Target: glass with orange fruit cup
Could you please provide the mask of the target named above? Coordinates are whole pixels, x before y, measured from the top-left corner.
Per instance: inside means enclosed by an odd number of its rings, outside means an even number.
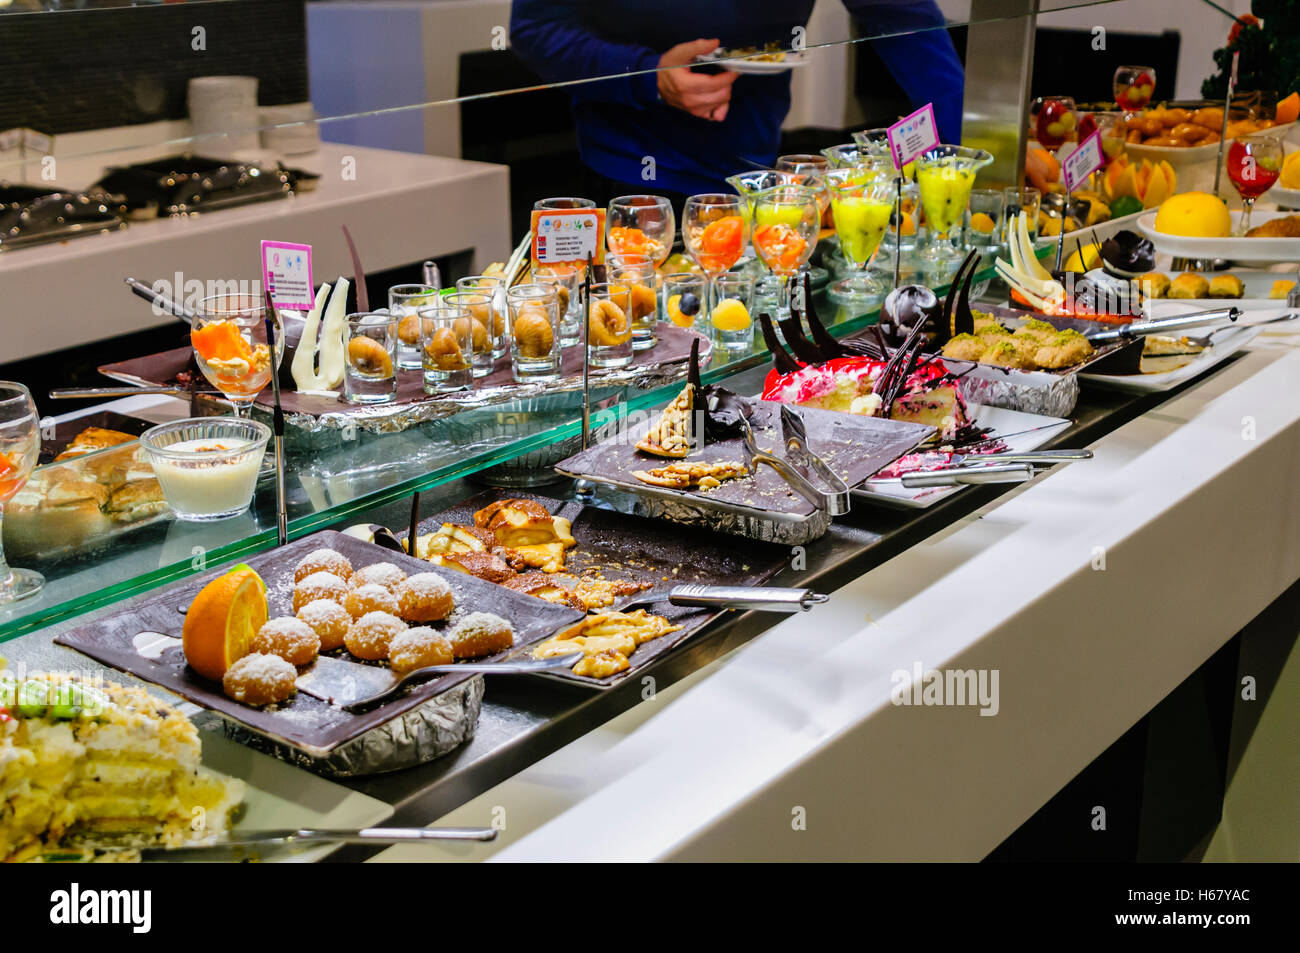
[[[717,300],[709,312],[709,320],[714,341],[725,350],[730,352],[749,351],[753,343],[753,329],[751,313],[755,281],[747,274],[731,272],[718,276],[715,282]]]
[[[0,539],[3,538],[3,522],[4,508],[8,501],[22,489],[36,464],[41,444],[39,417],[30,392],[23,384],[10,381],[0,381]],[[36,595],[44,586],[44,576],[30,570],[11,568],[4,557],[3,548],[0,544],[0,606]]]
[[[658,276],[655,262],[645,255],[627,254],[612,261],[607,269],[609,280],[612,284],[626,285],[628,289],[629,309],[628,314],[632,329],[632,348],[637,351],[652,348],[656,343],[655,328],[658,318],[658,305],[656,291]]]
[[[739,261],[749,237],[749,224],[746,218],[744,204],[747,200],[735,195],[714,193],[690,196],[685,203],[683,215],[683,239],[688,252],[708,277],[706,308],[715,301],[714,282],[716,277],[728,271]]]
[[[607,233],[606,238],[608,250],[617,260],[632,255],[644,256],[652,261],[657,269],[670,256],[676,229],[675,215],[670,201],[662,196],[645,194],[620,196],[610,201],[606,221]]]
[[[968,248],[980,248],[984,254],[995,253],[1001,246],[1001,224],[1004,218],[1005,198],[1002,190],[990,189],[972,189],[967,218],[965,225],[966,232],[964,246]]]
[[[689,329],[703,330],[702,319],[705,313],[704,303],[708,295],[707,278],[693,272],[680,272],[663,276],[661,285],[662,293],[662,307],[665,317],[676,326]]]
[[[780,186],[761,193],[755,197],[752,243],[757,256],[782,285],[778,309],[782,314],[789,311],[790,278],[806,264],[814,249],[820,229],[820,207],[815,192],[802,186]]]
[[[231,404],[236,417],[247,418],[251,416],[251,408],[258,395],[270,383],[273,364],[267,338],[264,305],[258,300],[246,294],[208,296],[199,304],[191,331],[191,341],[199,368],[214,388],[221,392]],[[283,353],[283,334],[277,334],[277,358]]]

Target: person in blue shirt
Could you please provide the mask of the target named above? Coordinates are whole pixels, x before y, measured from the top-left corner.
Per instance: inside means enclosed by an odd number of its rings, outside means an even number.
[[[780,148],[781,125],[790,107],[790,72],[762,75],[690,70],[694,57],[718,48],[762,47],[774,40],[787,50],[812,13],[812,0],[513,0],[509,41],[519,56],[548,83],[570,82],[581,159],[610,194],[651,191],[675,198],[706,192],[729,192],[724,177],[754,166],[771,166]],[[933,101],[942,142],[960,142],[964,73],[935,0],[842,0],[868,35],[883,37],[870,42],[915,107]],[[632,76],[582,82],[625,73]]]

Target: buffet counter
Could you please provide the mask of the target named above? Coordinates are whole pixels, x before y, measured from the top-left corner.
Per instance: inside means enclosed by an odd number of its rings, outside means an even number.
[[[295,157],[292,164],[321,175],[315,190],[282,199],[189,217],[132,223],[124,230],[0,254],[0,295],[5,301],[6,361],[19,360],[165,324],[172,319],[159,316],[121,284],[127,275],[148,283],[160,280],[258,280],[257,245],[262,238],[312,244],[314,273],[324,282],[353,272],[339,224],[346,224],[362,253],[365,267],[373,273],[463,251],[472,251],[474,268],[505,257],[509,218],[508,171],[505,167],[465,160],[326,143],[314,154]],[[76,320],[32,321],[31,316],[48,312],[53,289],[96,289],[94,306],[68,311]],[[120,161],[114,153],[96,153],[94,166]],[[69,167],[87,164],[71,158],[60,160]]]
[[[1300,409],[1291,398],[1300,357],[1281,336],[1261,339],[1249,353],[1092,443],[1096,458],[1086,465],[1059,469],[986,505],[837,591],[833,601],[777,626],[442,817],[437,824],[484,824],[505,819],[498,841],[460,851],[463,860],[980,860],[1300,576],[1300,489],[1293,477],[1300,452]],[[995,702],[985,706],[900,706],[891,703],[892,673],[916,667],[997,671]],[[390,848],[376,860],[414,860],[410,849]]]

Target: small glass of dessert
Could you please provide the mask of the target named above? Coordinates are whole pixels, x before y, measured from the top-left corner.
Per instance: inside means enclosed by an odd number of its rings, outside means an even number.
[[[205,417],[178,420],[150,428],[141,435],[140,442],[151,465],[167,502],[178,520],[203,522],[228,518],[248,510],[257,482],[271,429],[258,421],[226,417]]]
[[[705,307],[714,299],[713,282],[717,276],[730,270],[739,260],[749,238],[749,222],[745,213],[756,199],[743,199],[739,196],[716,193],[691,196],[686,201],[683,214],[683,236],[686,249],[708,277],[709,297]]]
[[[718,300],[710,310],[709,319],[714,341],[727,352],[747,352],[753,347],[753,324],[751,314],[755,282],[750,275],[730,272],[716,277],[715,286]]]
[[[390,287],[388,294],[389,311],[398,321],[398,341],[397,366],[408,371],[422,368],[421,337],[421,327],[417,312],[422,308],[434,303],[438,295],[438,289],[425,284],[403,284]]]
[[[533,283],[516,285],[507,291],[510,321],[512,376],[517,383],[558,381],[561,376],[561,345],[559,333],[559,321],[558,296],[555,288]]]
[[[678,327],[704,331],[703,318],[706,314],[704,305],[708,295],[708,287],[706,278],[693,272],[679,272],[663,276],[661,284],[662,310],[666,318]]]
[[[21,490],[36,465],[41,445],[40,424],[37,410],[30,391],[22,383],[0,380],[0,539],[3,532],[4,505]],[[45,579],[41,574],[31,570],[11,568],[4,557],[3,547],[0,545],[0,606],[36,595],[43,587]]]
[[[508,325],[508,307],[506,299],[506,286],[504,278],[499,275],[472,275],[458,279],[456,283],[456,291],[485,293],[490,295],[492,300],[492,318],[488,326],[492,343],[491,355],[494,360],[504,355],[509,348]]]
[[[994,160],[988,151],[951,145],[939,145],[923,153],[916,161],[916,172],[921,204],[925,212],[928,243],[922,254],[923,259],[942,270],[956,265],[964,258],[964,252],[952,239],[960,238],[959,227],[964,221],[977,172]]]
[[[344,325],[345,367],[344,396],[349,403],[382,403],[391,401],[396,397],[397,381],[398,318],[386,311],[347,314]]]
[[[579,311],[579,298],[580,272],[576,269],[551,265],[533,265],[531,272],[533,282],[548,287],[552,287],[556,291],[560,316],[560,342],[562,348],[578,344],[581,339],[581,317]]]
[[[752,244],[758,257],[781,283],[778,312],[789,313],[790,278],[806,264],[814,249],[820,228],[820,206],[815,192],[802,186],[781,186],[761,193],[755,199]]]
[[[629,255],[644,256],[652,261],[656,269],[670,256],[676,231],[676,221],[671,202],[663,196],[643,194],[619,196],[611,201],[608,208],[606,222],[608,250],[617,260]]]
[[[629,366],[633,358],[633,330],[630,316],[633,286],[623,282],[596,282],[590,286],[589,317],[587,342],[590,366],[605,368]]]
[[[656,345],[655,328],[658,318],[656,289],[658,277],[656,262],[644,255],[626,254],[613,261],[607,271],[610,282],[628,286],[629,295],[629,308],[628,317],[631,322],[633,350],[646,350]]]
[[[1036,98],[1031,104],[1030,114],[1034,137],[1042,147],[1054,153],[1066,142],[1074,137],[1078,123],[1078,115],[1074,98],[1067,96],[1045,96]]]
[[[966,236],[964,245],[969,248],[980,248],[983,254],[993,254],[1001,245],[1001,236],[1006,200],[1003,190],[991,189],[972,189],[969,205],[969,213],[965,225]]]
[[[227,294],[205,298],[198,306],[191,330],[191,341],[199,368],[208,380],[231,404],[236,417],[248,418],[257,395],[270,383],[273,366],[267,335],[264,304],[249,295]],[[283,353],[283,334],[277,331],[276,364]]]
[[[474,334],[485,332],[481,323],[474,318],[466,306],[445,300],[419,310],[422,330],[422,367],[425,393],[434,394],[463,390],[472,387],[474,372]],[[482,299],[487,295],[471,292],[462,292],[457,294]]]
[[[1234,139],[1229,147],[1225,162],[1228,176],[1242,200],[1243,208],[1235,235],[1244,236],[1249,229],[1253,206],[1258,198],[1274,186],[1280,176],[1283,160],[1283,144],[1279,137],[1263,134],[1256,134]]]
[[[1156,71],[1149,66],[1118,66],[1113,77],[1113,90],[1116,102],[1120,109],[1128,114],[1136,114],[1146,107],[1153,97],[1156,80]]]
[[[504,329],[499,329],[496,324],[500,317],[494,306],[495,295],[485,291],[473,291],[463,290],[446,295],[443,300],[445,304],[465,311],[469,319],[463,330],[469,334],[471,345],[472,376],[476,378],[489,376],[495,368],[494,345],[495,339],[505,337]]]
[[[1010,242],[1010,237],[1005,231],[1014,221],[1019,212],[1023,211],[1026,215],[1027,225],[1031,241],[1038,240],[1038,224],[1042,201],[1042,194],[1037,188],[1012,186],[1003,189],[1004,203],[1004,227],[1003,242]]]
[[[873,156],[872,163],[832,171],[831,186],[833,216],[841,253],[853,270],[852,275],[835,283],[828,292],[837,303],[860,305],[883,299],[888,290],[887,286],[869,273],[868,268],[889,227],[894,208],[896,192],[892,178],[884,173],[883,165],[887,160]]]

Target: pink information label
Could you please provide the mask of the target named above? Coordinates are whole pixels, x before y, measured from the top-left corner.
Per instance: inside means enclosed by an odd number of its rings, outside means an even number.
[[[265,287],[271,294],[272,301],[278,309],[309,311],[314,307],[314,287],[312,278],[311,245],[262,240],[261,247]]]
[[[1085,183],[1090,175],[1106,163],[1101,143],[1100,130],[1094,132],[1077,145],[1079,146],[1062,161],[1063,182],[1068,193]]]
[[[900,120],[888,128],[887,135],[890,147],[896,166],[899,170],[916,159],[919,155],[940,144],[935,116],[932,103],[927,105]]]

